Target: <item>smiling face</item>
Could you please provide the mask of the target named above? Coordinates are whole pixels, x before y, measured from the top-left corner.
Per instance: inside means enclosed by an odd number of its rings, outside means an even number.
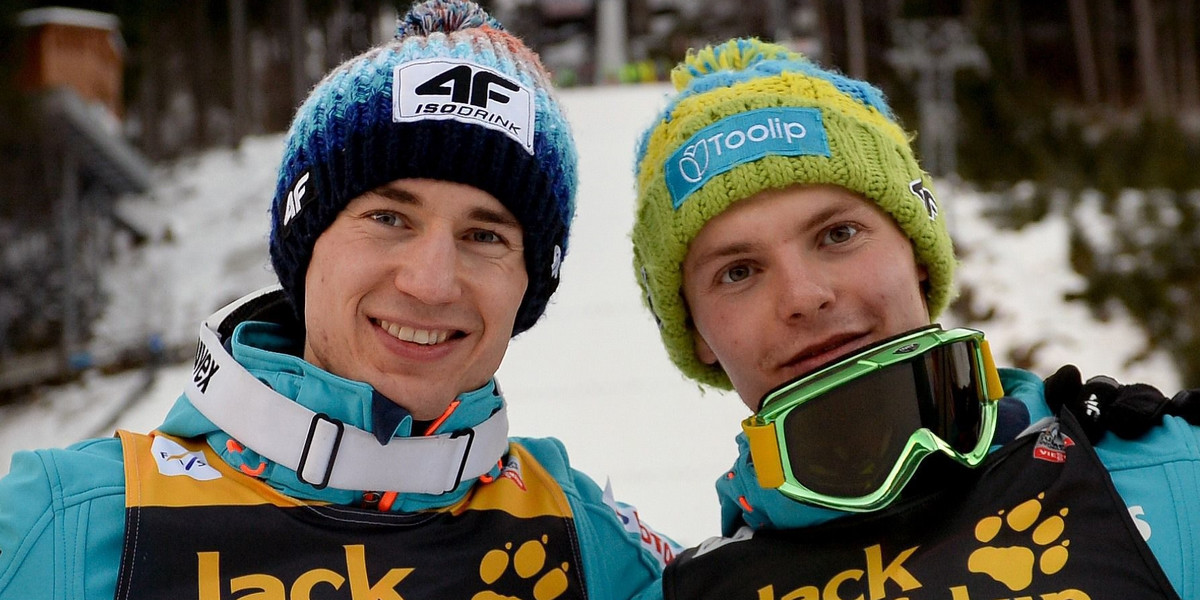
[[[841,187],[822,185],[769,190],[739,201],[709,221],[691,243],[683,264],[684,294],[692,318],[696,353],[705,364],[720,364],[747,406],[755,410],[764,393],[833,359],[886,338],[930,323],[921,283],[927,276],[916,264],[911,244],[890,217],[873,203]]]
[[[423,179],[401,179],[353,199],[316,241],[305,284],[305,360],[336,375],[369,384],[421,420],[438,418],[458,394],[480,388],[495,374],[507,349],[516,316],[529,280],[525,271],[522,228],[513,215],[492,195],[467,185]]]

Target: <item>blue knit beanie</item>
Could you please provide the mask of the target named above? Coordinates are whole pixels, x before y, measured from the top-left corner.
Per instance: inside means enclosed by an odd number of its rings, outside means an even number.
[[[477,4],[464,0],[430,0],[414,6],[399,20],[395,38],[341,64],[320,81],[298,110],[288,132],[272,208],[271,259],[279,280],[297,315],[303,320],[305,279],[315,241],[354,197],[403,177],[433,179],[470,185],[494,196],[519,220],[524,232],[524,255],[529,284],[515,320],[513,336],[537,322],[559,282],[559,267],[565,255],[577,184],[577,157],[573,138],[552,89],[550,79],[537,56]]]

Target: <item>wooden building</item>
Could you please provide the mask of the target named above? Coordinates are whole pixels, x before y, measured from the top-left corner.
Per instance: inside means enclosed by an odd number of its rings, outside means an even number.
[[[0,357],[0,401],[11,390],[69,376],[81,369],[104,362],[89,345],[91,323],[102,311],[104,301],[100,280],[116,230],[131,230],[115,211],[116,200],[123,194],[146,192],[150,186],[150,165],[122,134],[122,87],[125,51],[116,16],[78,9],[42,8],[19,13],[26,53],[15,82],[27,97],[31,122],[19,152],[0,167],[0,174],[23,181],[0,190],[0,232],[5,239],[0,251]]]
[[[50,7],[25,11],[19,15],[18,24],[25,29],[25,61],[17,84],[26,92],[37,92],[65,87],[73,90],[85,103],[99,103],[108,108],[115,117],[122,114],[122,85],[125,48],[119,30],[119,21],[115,16],[98,12],[69,8]]]

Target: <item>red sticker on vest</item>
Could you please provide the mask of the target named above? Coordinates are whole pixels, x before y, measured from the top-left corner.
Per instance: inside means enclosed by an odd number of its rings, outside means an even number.
[[[1063,463],[1067,460],[1066,449],[1075,445],[1074,441],[1067,435],[1061,431],[1057,423],[1041,432],[1033,450],[1033,458],[1054,463]]]

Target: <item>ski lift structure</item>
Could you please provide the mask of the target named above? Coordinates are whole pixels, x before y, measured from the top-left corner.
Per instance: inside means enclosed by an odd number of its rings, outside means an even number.
[[[989,67],[986,55],[977,43],[967,25],[958,19],[903,19],[896,22],[893,31],[894,48],[888,51],[887,60],[902,74],[916,74],[919,128],[918,141],[922,162],[926,169],[937,176],[952,177],[957,173],[957,148],[959,121],[955,90],[955,78],[958,72],[969,69],[986,74]]]

